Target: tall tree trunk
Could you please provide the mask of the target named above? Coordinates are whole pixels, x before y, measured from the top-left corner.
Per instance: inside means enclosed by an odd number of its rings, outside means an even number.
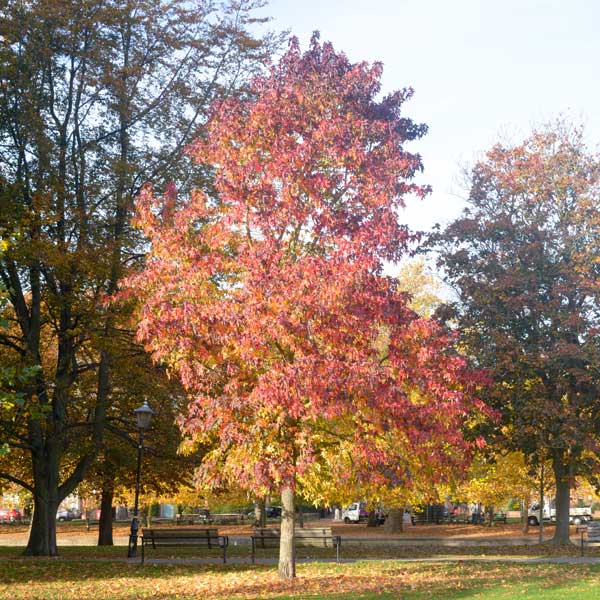
[[[278,571],[280,579],[290,579],[296,577],[295,566],[295,508],[294,489],[289,485],[284,487],[281,494],[282,504],[282,513],[280,534],[280,547]]]
[[[570,464],[564,462],[563,456],[560,455],[553,458],[553,467],[556,485],[556,525],[554,537],[551,539],[553,545],[566,545],[570,544],[570,530],[569,523],[570,501]]]
[[[106,545],[113,546],[113,507],[114,489],[109,485],[105,485],[102,490],[101,503],[101,511],[99,525],[98,546],[104,546]]]
[[[384,524],[384,532],[390,534],[399,533],[403,533],[403,524],[404,508],[391,508],[389,512]]]

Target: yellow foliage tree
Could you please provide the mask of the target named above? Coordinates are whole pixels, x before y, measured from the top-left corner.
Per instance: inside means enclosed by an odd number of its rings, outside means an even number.
[[[457,487],[456,497],[469,502],[483,504],[491,517],[493,517],[494,510],[504,505],[512,498],[524,499],[527,506],[536,487],[537,481],[528,468],[521,452],[515,451],[510,453],[479,454],[474,458],[465,481]],[[489,518],[490,526],[494,519]]]

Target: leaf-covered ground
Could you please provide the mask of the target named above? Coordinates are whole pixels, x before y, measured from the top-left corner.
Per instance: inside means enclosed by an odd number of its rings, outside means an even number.
[[[228,565],[177,565],[141,566],[127,563],[69,559],[26,559],[5,557],[0,563],[0,599],[5,600],[74,600],[193,599],[197,600],[270,599],[274,598],[350,600],[385,599],[411,600],[434,599],[465,600],[471,598],[489,600],[514,598],[544,600],[575,598],[579,600],[596,600],[600,586],[600,565],[569,565],[561,564],[525,565],[497,562],[487,564],[457,561],[449,564],[431,563],[401,563],[390,561],[368,561],[338,565],[318,563],[298,565],[298,579],[291,582],[280,582],[274,566]]]

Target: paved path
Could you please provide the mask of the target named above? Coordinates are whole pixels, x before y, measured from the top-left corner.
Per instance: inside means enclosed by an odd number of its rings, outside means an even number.
[[[600,564],[600,557],[518,557],[496,556],[458,556],[452,557],[395,558],[341,558],[339,562],[343,564],[370,561],[381,561],[403,563],[505,563],[530,564]],[[165,564],[169,565],[222,564],[214,559],[206,558],[154,558],[145,560],[145,565],[158,565]],[[296,563],[336,563],[336,559],[318,558],[309,558],[305,559],[297,559]],[[227,558],[227,564],[251,564],[250,558],[238,557]],[[257,558],[255,562],[260,565],[276,565],[279,561],[275,558]],[[116,559],[92,559],[100,561],[120,561],[135,564],[140,564],[140,559],[114,558]]]
[[[398,546],[425,546],[460,547],[464,548],[475,547],[522,546],[537,545],[539,540],[528,537],[489,537],[485,536],[479,537],[413,537],[391,538],[369,537],[355,537],[342,535],[342,548],[344,545],[363,546],[377,545]],[[236,538],[234,536],[230,536],[230,541]]]
[[[378,546],[382,545],[393,546],[427,546],[471,548],[476,547],[521,546],[530,546],[539,544],[537,538],[527,537],[490,537],[486,536],[452,537],[403,537],[393,538],[371,537],[355,537],[342,535],[342,544],[358,546]],[[97,545],[98,531],[82,532],[74,535],[67,532],[63,533],[59,531],[57,535],[58,546],[93,546]],[[1,533],[0,540],[0,546],[25,546],[27,542],[27,532],[17,532],[15,533]],[[229,535],[230,545],[245,546],[250,546],[250,539],[248,535]],[[114,546],[127,546],[129,537],[122,535],[114,535]],[[572,541],[578,545],[579,537],[573,537]]]

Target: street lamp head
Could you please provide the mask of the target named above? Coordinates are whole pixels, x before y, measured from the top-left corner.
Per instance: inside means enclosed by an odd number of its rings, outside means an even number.
[[[145,400],[142,406],[139,407],[134,410],[137,422],[137,427],[142,430],[145,430],[149,428],[152,420],[152,417],[155,413],[149,406],[146,400]]]

